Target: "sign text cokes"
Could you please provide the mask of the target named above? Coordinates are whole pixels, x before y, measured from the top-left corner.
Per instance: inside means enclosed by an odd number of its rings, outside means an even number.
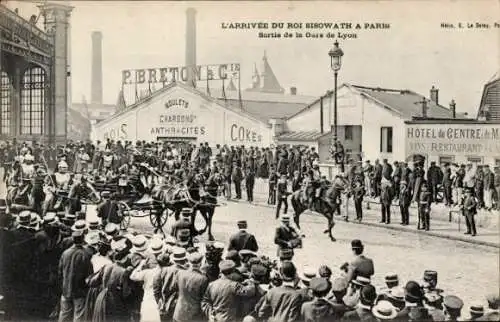
[[[262,135],[261,135],[256,132],[252,130],[236,124],[232,124],[231,126],[230,133],[231,141],[236,142],[257,143],[263,142],[262,141]]]

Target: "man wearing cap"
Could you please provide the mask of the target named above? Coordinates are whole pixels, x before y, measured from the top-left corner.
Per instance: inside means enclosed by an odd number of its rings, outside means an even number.
[[[421,183],[421,187],[420,194],[418,198],[418,221],[417,228],[418,230],[422,229],[428,231],[430,228],[430,216],[432,199],[432,195],[428,188],[428,184],[425,181]]]
[[[301,241],[299,233],[290,225],[291,216],[287,214],[283,214],[281,217],[281,225],[276,229],[275,233],[274,242],[278,247],[278,256],[281,249],[293,249],[301,246]]]
[[[91,261],[92,254],[88,250],[84,248],[84,234],[82,230],[75,230],[72,235],[73,239],[73,246],[62,253],[59,266],[60,277],[62,281],[62,292],[60,306],[59,321],[66,321],[70,320],[79,321],[83,321],[83,317],[85,309],[85,299],[88,287],[86,283],[86,278],[90,276],[93,272],[93,267]]]
[[[206,290],[201,303],[202,311],[207,318],[212,321],[237,321],[240,317],[240,305],[245,299],[255,295],[256,290],[255,285],[252,280],[247,280],[245,284],[235,282],[230,280],[228,277],[235,269],[235,265],[233,261],[228,260],[224,260],[219,263],[219,268],[222,275],[220,278],[210,283],[209,284]]]
[[[179,219],[172,225],[171,230],[171,235],[178,239],[179,237],[178,235],[181,230],[188,230],[190,234],[193,238],[195,234],[195,230],[194,225],[192,221],[193,217],[193,210],[190,208],[183,208],[180,213],[180,219]]]
[[[258,318],[258,313],[262,300],[268,289],[268,285],[265,285],[268,272],[265,266],[261,264],[255,264],[251,265],[250,274],[251,279],[255,285],[255,294],[247,298],[242,304],[241,313],[242,311],[242,316],[247,316],[249,315],[255,318]]]
[[[409,185],[407,181],[405,180],[401,180],[399,190],[399,204],[401,216],[401,225],[409,225],[409,209],[411,202],[412,197],[412,193]]]
[[[465,234],[471,234],[472,236],[476,236],[477,230],[476,232],[475,215],[477,214],[477,210],[478,204],[475,198],[472,193],[473,192],[471,188],[465,188],[465,196],[463,200],[462,210],[466,220],[467,232],[466,230]]]
[[[387,300],[392,290],[396,287],[398,287],[399,283],[398,275],[393,273],[392,273],[385,275],[385,281],[387,288],[384,290],[380,290],[383,292],[378,295],[377,301],[383,300]]]
[[[459,297],[453,295],[449,295],[445,297],[444,298],[443,302],[444,308],[444,312],[446,319],[446,321],[458,321],[458,320],[461,315],[461,311],[463,307],[464,303],[463,302]]]
[[[254,235],[247,232],[248,225],[246,220],[238,220],[237,224],[239,231],[230,237],[228,247],[228,251],[233,250],[240,251],[244,249],[250,250],[256,252],[258,251],[258,245],[256,239]]]
[[[500,298],[497,290],[495,292],[488,295],[487,295],[486,299],[488,303],[488,308],[484,314],[481,318],[478,318],[478,321],[499,321],[500,319],[499,307],[500,305]]]
[[[198,252],[195,252],[188,255],[187,258],[190,264],[190,268],[187,270],[179,270],[177,277],[178,299],[175,308],[173,316],[174,321],[179,322],[186,322],[202,320],[203,316],[201,308],[201,302],[209,283],[208,277],[200,271],[203,258],[202,254]]]
[[[101,193],[102,203],[98,205],[96,211],[98,216],[101,220],[103,226],[106,226],[107,223],[113,223],[119,225],[121,222],[121,216],[118,215],[119,210],[118,203],[114,200],[112,200],[110,191],[104,191]]]
[[[326,279],[316,277],[311,280],[309,286],[311,290],[313,298],[312,301],[309,301],[302,304],[301,311],[302,321],[334,321],[335,314],[335,310],[333,306],[329,301],[325,299],[326,296],[330,290],[331,286]]]
[[[423,278],[424,300],[425,303],[431,306],[441,310],[442,306],[443,296],[442,297],[443,290],[437,288],[438,278],[438,272],[431,270],[425,270]]]
[[[171,259],[173,261],[174,265],[166,267],[161,270],[160,274],[153,283],[153,290],[156,301],[159,305],[160,313],[162,320],[172,320],[178,297],[178,274],[180,270],[185,270],[187,266],[186,252],[184,248],[179,247],[175,247],[172,252]]]
[[[347,267],[347,271],[346,278],[348,282],[355,280],[357,276],[361,276],[369,278],[374,275],[374,265],[373,260],[363,255],[364,247],[361,240],[355,239],[357,240],[352,240],[351,245],[352,250],[354,254],[355,258]]]
[[[298,277],[295,265],[289,261],[285,261],[282,265],[280,272],[283,282],[281,286],[270,289],[264,297],[263,301],[258,313],[259,319],[274,321],[296,321],[300,320],[300,316],[303,299],[302,294],[297,286]]]
[[[347,305],[344,301],[345,296],[347,295],[348,283],[344,277],[338,277],[333,280],[331,285],[331,293],[328,297],[329,302],[333,305],[335,313],[334,314],[334,321],[340,320],[343,315],[347,312],[353,309]]]
[[[377,296],[375,287],[371,285],[366,285],[362,287],[360,293],[360,297],[359,302],[356,307],[354,311],[350,311],[345,313],[341,321],[374,321],[375,318],[372,312],[372,308],[374,305]]]
[[[417,282],[413,281],[409,281],[405,286],[405,306],[402,310],[398,312],[397,319],[403,321],[408,319],[411,310],[418,307],[422,308],[424,307],[423,302],[423,291],[421,287]]]

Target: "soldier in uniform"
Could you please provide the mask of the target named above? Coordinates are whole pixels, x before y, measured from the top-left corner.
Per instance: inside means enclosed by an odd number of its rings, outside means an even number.
[[[171,228],[171,234],[174,238],[179,239],[179,232],[182,230],[188,230],[190,234],[193,238],[196,234],[195,228],[194,227],[194,223],[192,222],[193,210],[190,208],[183,208],[181,211],[181,218],[174,223]]]
[[[423,282],[424,298],[424,303],[428,305],[437,309],[442,310],[443,296],[443,290],[437,288],[438,278],[438,272],[431,270],[424,270]]]
[[[419,230],[423,229],[427,231],[430,229],[430,213],[431,209],[432,195],[428,189],[428,185],[425,181],[421,183],[421,187],[420,194],[418,198],[418,222],[417,229]]]
[[[374,273],[374,265],[372,259],[369,258],[363,255],[364,246],[360,240],[356,239],[351,241],[351,247],[353,252],[356,257],[352,262],[347,265],[347,271],[346,278],[348,282],[355,280],[359,276],[370,278]]]
[[[465,190],[465,196],[463,200],[462,210],[464,215],[466,219],[467,230],[464,234],[471,234],[472,236],[476,236],[477,230],[476,232],[475,215],[477,214],[477,210],[478,204],[475,197],[474,198],[472,189],[467,187]]]
[[[258,251],[258,246],[257,241],[254,235],[247,232],[248,225],[246,220],[239,220],[237,224],[239,231],[235,234],[231,236],[229,240],[228,251],[235,250],[239,252],[244,249],[250,250],[256,252]]]
[[[278,175],[274,167],[275,166],[271,166],[270,172],[269,183],[269,191],[268,202],[266,202],[270,205],[272,205],[276,204],[276,186],[278,179]]]

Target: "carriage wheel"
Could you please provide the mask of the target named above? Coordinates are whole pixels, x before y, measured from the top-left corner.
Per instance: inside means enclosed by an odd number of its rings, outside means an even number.
[[[151,212],[149,217],[152,225],[155,229],[156,230],[157,229],[161,230],[166,223],[168,219],[169,215],[167,210],[163,210],[165,211],[157,212]]]

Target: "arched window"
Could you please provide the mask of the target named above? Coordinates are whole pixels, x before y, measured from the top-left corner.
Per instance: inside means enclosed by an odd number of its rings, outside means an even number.
[[[45,105],[45,71],[39,67],[33,67],[25,71],[23,79],[21,94],[21,111],[20,120],[21,126],[20,130],[21,134],[35,135],[39,135],[43,134]]]
[[[11,132],[10,128],[11,114],[11,101],[12,87],[12,83],[7,73],[1,70],[0,79],[1,84],[0,93],[0,135],[9,135]]]

